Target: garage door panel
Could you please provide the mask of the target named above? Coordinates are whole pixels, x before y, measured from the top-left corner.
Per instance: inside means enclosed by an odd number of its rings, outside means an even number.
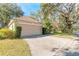
[[[29,25],[22,25],[22,30],[21,35],[23,36],[27,36],[38,35],[42,34],[42,30],[41,26],[37,26]]]

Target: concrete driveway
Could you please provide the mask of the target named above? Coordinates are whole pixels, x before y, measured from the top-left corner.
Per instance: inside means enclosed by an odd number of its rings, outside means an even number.
[[[74,55],[79,56],[79,49],[78,48],[76,49],[77,46],[79,46],[78,41],[72,40],[73,39],[61,38],[50,35],[48,36],[40,36],[23,39],[26,41],[27,41],[27,42],[29,45],[31,52],[33,56],[64,56],[62,55],[66,56],[70,56],[68,55],[72,56],[70,55],[76,56]],[[76,52],[77,52],[77,53],[76,54]]]

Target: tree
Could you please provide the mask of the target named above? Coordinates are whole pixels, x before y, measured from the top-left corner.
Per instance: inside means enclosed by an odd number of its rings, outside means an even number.
[[[8,3],[10,4],[6,3],[4,4],[0,4],[0,19],[3,23],[4,24],[3,27],[7,25],[11,18],[12,19],[16,17],[22,16],[23,14],[23,12],[20,7],[16,4],[12,4]]]
[[[52,27],[52,22],[53,18],[56,18],[51,15],[57,16],[55,14],[57,13],[55,13],[57,9],[57,6],[59,6],[59,4],[46,3],[45,4],[41,4],[40,8],[41,9],[35,12],[33,12],[32,11],[31,16],[39,20],[41,20],[43,27],[44,28],[46,29],[46,33],[51,33],[53,29],[51,29],[55,27]]]
[[[30,15],[32,15],[30,16],[38,21],[42,22],[43,16],[40,10],[35,11],[37,12],[32,11]]]
[[[72,33],[73,31],[73,25],[75,22],[77,16],[75,14],[76,12],[75,7],[75,3],[67,3],[65,4],[61,4],[59,10],[58,10],[60,14],[59,18],[60,16],[60,21],[61,27],[62,25],[61,31],[67,33]]]
[[[37,10],[37,14],[34,15],[33,16],[37,15],[36,16],[36,17],[39,16],[38,19],[40,18],[42,22],[43,26],[43,28],[47,29],[46,30],[46,33],[51,33],[54,28],[52,25],[53,18],[56,18],[51,15],[55,15],[57,13],[55,13],[57,9],[57,6],[59,6],[59,4],[46,3],[45,4],[41,4],[39,13]]]
[[[43,10],[43,14],[45,15],[44,19],[46,17],[47,18],[51,18],[49,19],[50,21],[53,17],[53,21],[57,19],[59,22],[59,26],[61,31],[65,33],[72,33],[74,29],[73,26],[73,25],[77,23],[79,17],[78,14],[78,9],[77,11],[78,7],[78,4],[72,3],[60,3],[62,4],[54,3],[56,4],[52,3],[54,4],[49,3],[48,4],[44,4],[42,8]],[[45,22],[45,21],[44,20],[44,22]],[[53,28],[54,28],[54,27],[53,26]]]
[[[73,25],[78,25],[79,23],[79,4],[71,3],[44,3],[46,4],[41,4],[40,11],[38,14],[41,16],[37,17],[39,15],[36,15],[37,18],[41,17],[42,22],[43,26],[44,27],[48,30],[46,31],[50,31],[46,28],[50,28],[52,26],[49,26],[48,27],[47,22],[51,24],[50,25],[52,25],[52,24],[55,20],[55,23],[57,21],[58,22],[59,30],[63,32],[64,33],[72,33],[73,32],[75,28],[76,28],[78,27]],[[56,27],[53,26],[52,29],[53,27],[54,31],[57,31]],[[47,25],[47,26],[46,27],[46,25]]]

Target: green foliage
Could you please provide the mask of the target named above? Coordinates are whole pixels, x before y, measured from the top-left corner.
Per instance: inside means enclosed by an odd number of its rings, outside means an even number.
[[[43,25],[44,33],[46,34],[50,34],[52,30],[52,25],[49,19],[45,19]]]
[[[79,26],[79,4],[73,3],[43,3],[45,4],[41,4],[40,9],[38,14],[38,10],[35,15],[34,15],[36,19],[41,19],[41,21],[43,25],[43,32],[45,30],[48,34],[51,30],[51,27],[53,28],[53,33],[58,33],[58,31],[61,31],[63,33],[72,34],[76,28],[76,30],[79,30],[78,26],[79,28],[78,24]],[[56,29],[56,26],[52,26],[54,27],[51,26],[51,23],[53,23],[55,20],[58,24],[57,25],[58,25]],[[54,25],[56,24],[52,24],[53,25]]]
[[[12,38],[10,39],[14,38],[14,32],[12,30],[5,28],[1,29],[0,30],[0,39],[5,39]]]
[[[56,3],[54,4],[54,3],[46,3],[46,4],[43,4],[41,5],[41,9],[43,14],[44,14],[44,18],[46,19],[46,18],[49,18],[51,20],[53,18],[53,22],[54,20],[57,20],[59,23],[60,26],[59,26],[60,29],[63,33],[67,33],[70,34],[73,33],[73,31],[74,29],[73,28],[74,23],[76,23],[78,21],[78,18],[79,16],[78,16],[78,13],[79,11],[78,10],[79,9],[78,7],[79,5],[77,4],[77,6],[75,6],[76,4],[74,3],[73,4],[71,3],[69,4],[69,3],[63,4],[63,3],[62,4]],[[57,32],[57,29],[53,28],[53,32],[55,33],[55,32]],[[77,9],[76,11],[75,9]],[[76,8],[77,7],[77,8]],[[78,9],[77,8],[78,8]],[[61,23],[62,22],[62,23]],[[61,26],[61,27],[60,27]]]
[[[21,30],[22,30],[21,26],[17,26],[15,29],[15,38],[20,38],[21,36]]]
[[[14,3],[15,4],[7,3],[3,3],[5,4],[0,4],[0,19],[3,24],[3,28],[4,27],[9,23],[10,19],[21,16],[23,15],[23,11],[21,9],[18,5]]]

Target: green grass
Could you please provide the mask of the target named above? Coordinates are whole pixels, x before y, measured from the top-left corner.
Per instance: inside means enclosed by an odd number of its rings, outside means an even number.
[[[25,40],[16,39],[10,40],[11,39],[6,39],[4,40],[0,40],[0,56],[30,56],[31,54],[29,47],[27,43],[28,42],[23,41]]]

